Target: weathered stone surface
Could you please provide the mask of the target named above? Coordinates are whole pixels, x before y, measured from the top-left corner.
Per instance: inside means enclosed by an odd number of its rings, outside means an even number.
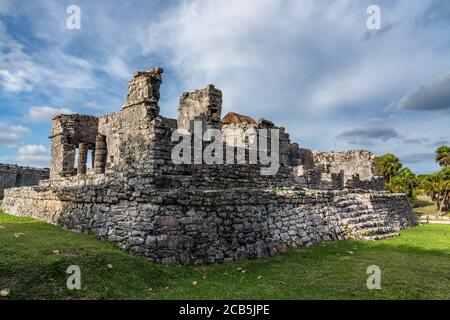
[[[50,172],[49,168],[45,169],[33,168],[7,164],[0,164],[0,198],[3,198],[5,189],[15,187],[24,186],[28,186],[37,185],[40,180],[44,180],[49,178]]]
[[[222,92],[214,87],[213,85],[208,85],[206,88],[188,93],[188,92],[181,94],[178,110],[178,128],[180,128],[192,131],[193,129],[193,121],[202,121],[205,127],[209,127],[216,128],[220,127],[222,104]]]
[[[51,180],[40,181],[38,186],[7,189],[1,209],[10,214],[32,216],[73,231],[93,233],[124,248],[159,263],[176,264],[195,264],[243,258],[261,258],[302,246],[307,246],[323,241],[350,239],[376,240],[396,236],[399,230],[417,224],[405,195],[382,192],[382,182],[371,170],[374,155],[367,151],[355,151],[344,153],[315,153],[292,142],[284,129],[267,120],[248,121],[243,118],[235,117],[226,123],[221,122],[222,92],[212,86],[181,95],[178,120],[160,117],[158,104],[162,69],[153,68],[146,72],[138,72],[130,82],[126,103],[120,112],[98,117],[75,115],[63,115],[53,119]],[[171,161],[171,152],[176,142],[171,141],[172,132],[178,128],[191,129],[191,121],[197,119],[206,121],[206,127],[213,127],[224,131],[228,128],[280,129],[280,167],[276,175],[260,176],[261,164],[243,164],[221,165],[190,164],[176,165]],[[84,169],[88,151],[94,151],[93,169]],[[78,162],[78,174],[74,167],[76,148],[82,150]],[[224,151],[231,147],[224,141]],[[250,148],[249,144],[243,146],[244,150]]]
[[[147,72],[136,72],[133,76],[133,78],[130,82],[128,88],[128,92],[125,105],[122,107],[125,108],[140,104],[148,105],[154,108],[159,110],[157,105],[160,97],[160,87],[162,83],[162,77],[163,69],[158,67],[149,69]]]
[[[51,174],[53,177],[58,176],[69,176],[77,174],[77,170],[75,168],[75,162],[76,150],[80,144],[87,149],[86,152],[95,148],[95,141],[98,128],[98,118],[93,116],[85,115],[60,115],[52,118],[52,132],[49,138],[52,140],[51,159]]]
[[[374,170],[373,165],[375,158],[374,154],[369,151],[363,150],[351,150],[353,151],[337,152],[313,152],[313,160],[316,165],[322,165],[327,173],[339,173],[344,170],[345,175],[351,177],[355,175],[359,175],[359,178],[363,180],[371,180],[374,176]]]

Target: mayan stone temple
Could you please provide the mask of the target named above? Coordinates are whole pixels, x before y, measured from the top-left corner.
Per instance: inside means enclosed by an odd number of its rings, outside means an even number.
[[[222,92],[210,84],[203,89],[181,95],[178,110],[178,120],[162,117],[158,105],[163,69],[154,67],[148,71],[135,73],[129,85],[125,103],[119,112],[97,117],[85,115],[61,115],[53,118],[51,135],[52,151],[50,179],[41,181],[35,186],[6,189],[1,210],[13,215],[31,216],[76,232],[89,232],[158,263],[171,264],[194,264],[271,256],[288,249],[306,246],[324,241],[348,239],[378,240],[398,236],[398,231],[417,224],[406,196],[383,191],[383,179],[374,175],[373,165],[374,155],[367,151],[356,151],[323,153],[301,148],[290,140],[284,129],[265,119],[257,120],[231,112],[222,118]],[[231,128],[279,129],[279,167],[275,175],[261,175],[261,164],[219,164],[191,163],[175,164],[171,157],[172,151],[179,141],[172,141],[172,133],[179,128],[191,133],[195,119],[203,122],[202,130],[213,128],[224,131]],[[228,150],[249,152],[249,146],[237,146],[224,141],[223,148]]]

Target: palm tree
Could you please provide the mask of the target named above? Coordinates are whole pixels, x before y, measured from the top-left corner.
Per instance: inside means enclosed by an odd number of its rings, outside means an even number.
[[[438,206],[440,212],[444,212],[442,211],[447,210],[450,208],[450,166],[447,166],[438,173],[439,178],[440,182],[439,186],[440,198],[440,203]]]
[[[436,203],[438,212],[442,213],[450,208],[450,166],[447,166],[439,172],[434,174],[429,175],[429,181],[425,185],[425,190],[427,194],[431,197],[432,201]]]
[[[436,161],[440,166],[445,167],[450,166],[450,147],[446,146],[440,146],[436,151]]]
[[[418,180],[414,173],[408,168],[403,168],[398,174],[393,177],[390,182],[386,184],[388,189],[393,192],[404,193],[413,201],[416,199],[416,193],[415,189],[418,184]]]
[[[382,156],[375,159],[375,172],[385,177],[388,183],[395,175],[397,175],[402,166],[399,159],[394,155],[392,154],[386,154]]]

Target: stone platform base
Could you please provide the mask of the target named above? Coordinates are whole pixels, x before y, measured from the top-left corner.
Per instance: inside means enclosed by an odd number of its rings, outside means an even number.
[[[324,241],[350,239],[378,240],[397,236],[399,230],[416,225],[417,221],[405,195],[363,190],[342,190],[330,191],[295,188],[267,189],[194,190],[184,189],[172,190],[127,188],[114,181],[99,180],[88,185],[79,183],[62,188],[43,181],[40,186],[10,189],[5,192],[2,210],[13,215],[34,217],[76,232],[89,232],[158,263],[171,264],[196,264],[235,260],[239,258],[259,258],[275,255],[288,249],[306,246]]]

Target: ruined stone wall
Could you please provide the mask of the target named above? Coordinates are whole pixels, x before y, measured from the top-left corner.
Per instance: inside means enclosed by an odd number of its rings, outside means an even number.
[[[302,163],[302,154],[298,144],[291,141],[288,133],[285,132],[285,128],[276,126],[274,123],[265,119],[254,120],[249,117],[250,121],[231,123],[227,122],[222,124],[221,129],[224,141],[228,145],[238,147],[252,148],[257,150],[261,149],[265,151],[269,154],[271,150],[271,146],[272,136],[271,129],[275,129],[278,133],[278,141],[279,147],[278,151],[280,164],[293,166]],[[258,133],[260,138],[262,136],[267,136],[267,142],[265,146],[261,146],[258,137]],[[229,113],[226,117],[229,117]],[[232,116],[237,114],[232,114]],[[243,117],[245,116],[237,115]]]
[[[385,183],[386,181],[384,177],[374,177],[370,180],[361,180],[359,176],[355,175],[350,177],[344,175],[344,186],[347,188],[355,189],[376,190],[380,191],[385,190]]]
[[[325,167],[325,171],[329,173],[339,173],[342,169],[345,173],[345,175],[350,177],[357,174],[361,180],[371,180],[374,176],[373,165],[375,157],[371,152],[363,150],[351,150],[353,151],[337,152],[314,152],[313,155],[314,165],[322,165]]]
[[[100,117],[77,115],[64,115],[53,118],[51,179],[39,181],[38,186],[7,189],[1,209],[13,215],[32,216],[74,231],[92,233],[159,263],[175,264],[204,263],[248,257],[263,257],[281,252],[291,247],[305,246],[322,241],[346,239],[378,240],[398,235],[398,230],[417,224],[405,196],[375,191],[379,182],[372,172],[373,154],[364,150],[339,153],[315,153],[292,142],[285,130],[264,119],[256,120],[243,116],[228,117],[226,123],[221,123],[222,92],[212,86],[181,95],[178,120],[160,117],[158,102],[162,68],[153,68],[147,71],[135,73],[129,84],[127,97],[121,111]],[[209,128],[222,129],[232,128],[280,129],[280,167],[275,175],[262,175],[263,164],[237,164],[238,151],[233,152],[233,164],[210,164],[195,157],[191,147],[191,162],[187,164],[175,164],[171,159],[172,152],[179,141],[172,141],[172,135],[178,127],[185,133],[192,131],[192,120],[203,120],[203,131]],[[86,170],[87,152],[94,152],[93,170]],[[224,160],[230,146],[223,140],[216,152],[222,148]],[[266,146],[257,145],[258,149],[270,152],[270,138]],[[245,143],[239,150],[248,153],[251,146]],[[204,148],[209,142],[201,141],[202,151],[207,152]],[[80,154],[75,166],[76,148]],[[192,146],[195,140],[191,136],[188,145]]]
[[[293,182],[292,167],[282,165],[275,176],[260,176],[262,165],[242,164],[237,164],[237,152],[232,153],[235,165],[226,165],[194,164],[194,155],[192,150],[191,164],[176,165],[172,162],[171,153],[178,141],[171,141],[172,132],[177,128],[176,120],[153,115],[152,108],[144,105],[137,105],[124,109],[120,112],[104,116],[99,118],[98,133],[106,137],[107,157],[106,172],[112,174],[116,172],[144,172],[155,174],[157,184],[175,188],[182,187],[192,187],[213,188],[219,185],[226,185],[232,187],[239,185],[271,184],[278,185],[288,185]],[[228,151],[227,146],[224,142],[223,147],[224,159]],[[204,147],[209,143],[205,142]]]
[[[188,186],[198,186],[204,188],[213,188],[224,183],[228,186],[243,185],[263,185],[286,186],[294,183],[298,185],[321,189],[342,188],[334,176],[322,176],[308,170],[314,169],[312,154],[309,150],[299,148],[297,144],[290,141],[289,136],[284,129],[276,126],[270,120],[262,119],[248,123],[220,123],[222,98],[222,93],[211,85],[201,90],[183,94],[180,99],[179,114],[178,121],[159,116],[158,100],[162,69],[153,68],[146,72],[136,72],[130,83],[126,102],[121,111],[96,118],[82,115],[63,115],[53,119],[52,146],[52,177],[80,175],[95,173],[134,172],[153,172],[157,178],[157,183],[173,187]],[[250,126],[256,130],[267,129],[269,138],[265,147],[270,153],[270,129],[277,129],[279,133],[279,159],[281,167],[276,175],[262,177],[260,173],[264,166],[260,164],[248,164],[248,150],[246,164],[225,165],[195,164],[174,165],[171,158],[171,153],[178,141],[171,141],[172,133],[178,128],[191,130],[192,120],[201,120],[206,124],[202,130],[212,127],[221,128],[224,133],[231,129],[247,130]],[[305,170],[305,178],[295,180],[292,174],[295,165],[303,165]],[[87,152],[93,152],[93,170],[86,170]],[[224,161],[229,153],[226,133],[223,149]],[[76,147],[80,151],[77,163],[75,157]],[[232,156],[237,164],[238,151]],[[203,149],[209,142],[202,142]],[[258,143],[256,149],[263,149]],[[245,145],[244,149],[249,149],[250,145]]]
[[[298,158],[301,159],[301,166],[302,164],[305,169],[312,169],[314,166],[314,153],[312,150],[303,148],[300,148],[298,151]]]
[[[40,180],[47,179],[49,178],[49,169],[42,169],[26,167],[23,167],[15,165],[4,164],[0,164],[0,198],[3,198],[5,189],[10,188],[24,186],[28,186],[37,185]]]
[[[49,138],[52,140],[51,157],[51,176],[68,176],[76,174],[75,165],[76,150],[82,144],[86,146],[86,151],[91,150],[91,152],[95,149],[97,130],[98,132],[98,118],[87,115],[74,115],[60,115],[52,119],[52,132]]]
[[[155,116],[159,115],[159,110],[158,103],[160,96],[160,87],[162,83],[162,78],[163,68],[156,67],[144,72],[138,72],[134,73],[133,78],[129,83],[127,96],[123,109],[133,106],[138,105],[142,105],[151,106]]]
[[[202,121],[204,128],[208,127],[215,128],[220,128],[222,104],[222,92],[214,87],[213,85],[208,85],[206,88],[192,92],[186,92],[181,95],[178,110],[178,128],[193,131],[193,120]]]
[[[222,190],[154,189],[149,185],[152,175],[144,177],[126,178],[114,177],[93,179],[89,185],[82,185],[78,188],[51,188],[44,186],[8,190],[2,209],[11,214],[32,216],[74,231],[93,233],[126,249],[146,257],[158,263],[175,264],[207,263],[242,258],[258,258],[274,255],[285,250],[330,240],[355,239],[375,240],[396,236],[399,229],[417,224],[405,195],[359,191],[324,191],[289,188],[270,190],[243,188]]]
[[[120,112],[99,118],[99,134],[106,136],[107,154],[107,171],[140,170],[145,170],[153,166],[156,160],[164,161],[166,158],[170,159],[170,142],[171,132],[174,128],[175,122],[162,117],[154,117],[154,108],[143,105],[138,105],[132,107],[126,108]]]

